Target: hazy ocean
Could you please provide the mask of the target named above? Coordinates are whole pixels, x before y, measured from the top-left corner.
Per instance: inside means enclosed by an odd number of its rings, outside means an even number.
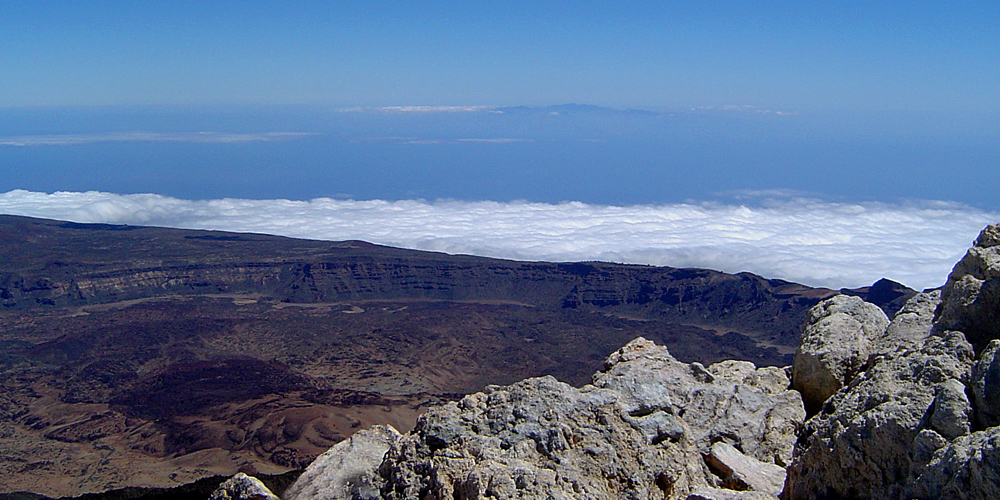
[[[565,201],[620,205],[720,200],[778,190],[837,201],[947,200],[987,209],[1000,208],[994,187],[1000,184],[1000,141],[987,129],[975,127],[975,121],[956,128],[937,117],[899,115],[876,117],[797,114],[783,115],[752,109],[633,112],[574,105],[535,108],[414,111],[407,108],[350,110],[310,107],[218,109],[142,108],[0,109],[0,192],[18,189],[49,192],[94,190],[118,193],[155,193],[187,199],[235,197],[257,199],[284,198],[423,199]]]
[[[834,287],[867,285],[884,276],[916,288],[939,286],[983,225],[1000,221],[1000,147],[988,119],[948,122],[947,117],[906,114],[871,116],[784,114],[752,108],[683,110],[644,112],[571,105],[540,108],[373,108],[348,110],[312,107],[215,109],[145,108],[0,109],[0,213],[74,220],[257,232],[321,239],[358,239],[403,247],[521,259],[554,260],[598,260],[754,272],[765,276]]]

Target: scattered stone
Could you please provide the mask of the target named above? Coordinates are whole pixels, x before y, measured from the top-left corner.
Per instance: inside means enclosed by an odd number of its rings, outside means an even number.
[[[709,455],[705,459],[710,468],[722,478],[722,486],[727,489],[763,492],[776,496],[782,492],[786,476],[784,468],[770,463],[765,463],[743,454],[731,445],[723,442],[718,442],[712,445]]]
[[[275,495],[259,480],[241,472],[235,475],[223,483],[209,496],[209,500],[279,500],[279,498]]]
[[[865,365],[869,356],[872,339],[881,337],[890,323],[881,309],[854,296],[838,295],[819,303],[810,310],[794,360],[792,377],[793,387],[801,393],[807,409],[811,414],[817,411],[823,402],[852,380]]]
[[[927,464],[932,458],[935,452],[949,444],[948,440],[932,429],[925,429],[920,431],[914,439],[911,457],[914,464],[919,466]]]
[[[703,488],[697,490],[686,498],[686,500],[776,500],[777,496],[766,493],[753,491],[737,491],[728,489],[714,488]]]
[[[354,434],[348,439],[337,444],[314,460],[283,495],[284,500],[304,500],[379,499],[380,495],[376,471],[390,447],[403,436],[391,426],[377,425]]]

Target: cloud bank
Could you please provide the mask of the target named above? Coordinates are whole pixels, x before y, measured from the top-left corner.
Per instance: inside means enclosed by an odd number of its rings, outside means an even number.
[[[204,132],[186,133],[122,132],[83,134],[42,135],[12,136],[0,136],[0,146],[68,146],[107,142],[180,142],[203,143],[233,143],[282,141],[315,135],[311,133],[281,132],[253,133],[244,134],[236,133]]]
[[[918,289],[941,286],[952,268],[984,225],[1000,221],[1000,215],[948,202],[922,202],[903,205],[830,203],[799,198],[767,202],[757,207],[734,204],[702,203],[626,206],[605,206],[574,202],[555,204],[511,202],[340,200],[321,198],[308,201],[226,199],[192,201],[151,194],[124,195],[99,192],[57,192],[51,194],[17,190],[0,194],[0,213],[87,222],[96,222],[266,233],[295,237],[330,240],[355,239],[400,247],[525,260],[570,261],[591,260],[716,269],[728,272],[748,271],[768,277],[833,288],[865,286],[884,276]]]

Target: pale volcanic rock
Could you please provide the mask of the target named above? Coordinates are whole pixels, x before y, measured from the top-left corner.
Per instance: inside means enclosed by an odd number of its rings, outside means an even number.
[[[339,443],[315,459],[283,495],[284,500],[293,500],[324,499],[331,500],[355,498],[360,499],[373,499],[379,497],[378,482],[376,471],[390,447],[403,436],[392,427],[385,425],[378,425],[357,432],[348,439]]]
[[[930,410],[929,426],[945,438],[950,440],[969,433],[973,410],[972,406],[966,395],[966,386],[957,379],[948,379],[939,385]]]
[[[247,475],[241,472],[237,474],[223,483],[209,496],[209,500],[279,500],[279,498],[275,495],[258,479]]]
[[[577,389],[548,377],[530,379],[505,387],[494,386],[429,412],[419,419],[416,429],[393,446],[380,468],[383,498],[398,499],[505,498],[684,499],[697,490],[722,486],[722,480],[710,471],[703,457],[710,454],[713,441],[730,440],[748,454],[745,463],[763,463],[773,472],[775,457],[788,456],[805,413],[797,392],[778,389],[781,370],[756,370],[751,364],[715,367],[717,372],[741,379],[757,379],[763,388],[739,384],[696,363],[679,363],[663,348],[639,338],[611,355],[592,385]],[[766,487],[773,496],[775,487],[772,480]]]
[[[941,300],[941,290],[934,290],[929,292],[919,293],[908,300],[896,314],[886,329],[883,335],[873,339],[872,355],[883,354],[894,350],[904,343],[913,344],[921,342],[931,334],[935,311]]]
[[[873,365],[827,401],[822,411],[807,422],[805,432],[796,449],[796,457],[787,470],[787,477],[783,499],[808,499],[820,497],[882,498],[905,498],[906,480],[917,466],[924,465],[914,460],[942,444],[943,435],[967,434],[970,409],[964,397],[964,383],[974,360],[972,347],[960,332],[948,332],[942,337],[932,336],[916,349],[904,346],[873,361]]]
[[[756,369],[751,363],[727,361],[705,368],[699,363],[683,363],[674,359],[666,349],[643,339],[637,339],[611,355],[605,364],[605,370],[594,375],[593,386],[614,389],[623,395],[622,403],[635,425],[646,429],[652,443],[670,437],[655,430],[665,428],[660,422],[677,420],[683,423],[685,440],[706,453],[713,442],[723,439],[731,441],[745,453],[765,462],[787,463],[791,457],[796,431],[800,428],[805,415],[800,394],[787,388],[789,383],[782,370],[772,367]]]
[[[864,366],[870,353],[872,339],[881,337],[890,322],[881,309],[854,296],[839,295],[819,303],[810,310],[794,360],[792,379],[794,388],[801,392],[807,408],[816,409],[840,388],[849,383]]]
[[[776,496],[764,492],[748,491],[742,491],[719,488],[701,488],[688,496],[685,500],[777,500]]]
[[[782,492],[786,475],[784,468],[770,463],[765,463],[745,455],[731,445],[724,442],[718,442],[712,445],[706,461],[711,469],[721,477],[726,488],[736,490],[749,490],[769,493],[776,496]]]
[[[1000,225],[990,225],[982,231],[964,257],[955,265],[942,292],[942,301],[936,313],[935,329],[938,331],[957,330],[964,332],[977,350],[982,349],[989,340],[1000,338],[1000,236]]]
[[[992,427],[987,430],[960,437],[938,451],[927,465],[916,471],[917,476],[905,498],[929,499],[981,499],[1000,498],[1000,427]]]

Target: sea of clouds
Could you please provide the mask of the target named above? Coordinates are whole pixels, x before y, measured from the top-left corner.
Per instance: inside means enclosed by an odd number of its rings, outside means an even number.
[[[235,133],[202,132],[188,133],[165,133],[132,131],[124,132],[77,134],[37,135],[13,136],[0,136],[0,146],[27,147],[52,146],[73,146],[98,143],[113,142],[179,142],[202,143],[227,143],[268,142],[283,141],[316,135],[312,133],[280,132],[254,133],[241,134]]]
[[[324,240],[356,239],[398,247],[526,260],[567,261],[596,260],[669,266],[710,268],[730,272],[748,271],[767,277],[836,288],[865,286],[885,277],[918,289],[940,286],[984,225],[1000,221],[1000,215],[949,202],[879,203],[838,203],[797,198],[753,204],[694,203],[626,206],[607,206],[573,202],[554,204],[526,202],[314,199],[307,201],[230,199],[186,200],[153,194],[117,194],[101,192],[66,192],[46,193],[16,190],[0,194],[0,213],[85,222],[95,222],[263,233]]]

